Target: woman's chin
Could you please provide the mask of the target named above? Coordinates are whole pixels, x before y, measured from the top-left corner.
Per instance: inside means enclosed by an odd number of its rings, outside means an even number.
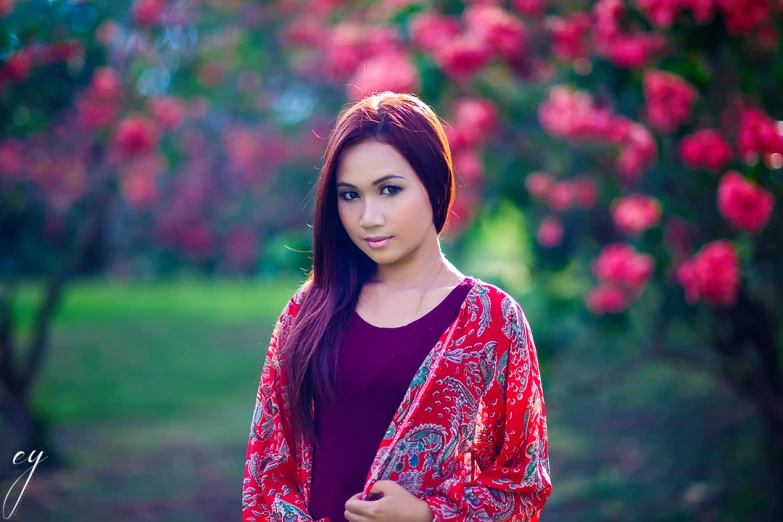
[[[385,265],[392,264],[398,260],[399,256],[389,251],[380,251],[367,248],[364,251],[368,257],[379,265]]]

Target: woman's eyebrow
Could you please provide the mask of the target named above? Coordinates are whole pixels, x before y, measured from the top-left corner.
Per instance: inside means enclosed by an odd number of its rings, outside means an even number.
[[[371,185],[377,185],[389,179],[397,178],[406,179],[402,176],[393,174],[390,174],[382,177],[374,181]],[[339,182],[341,183],[337,183],[337,186],[345,186],[353,188],[356,188],[356,186],[352,184],[344,182]]]

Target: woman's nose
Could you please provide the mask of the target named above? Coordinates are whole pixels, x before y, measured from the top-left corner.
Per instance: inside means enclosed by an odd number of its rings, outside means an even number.
[[[359,225],[365,228],[371,228],[381,226],[384,224],[384,220],[379,203],[368,198],[363,207]]]

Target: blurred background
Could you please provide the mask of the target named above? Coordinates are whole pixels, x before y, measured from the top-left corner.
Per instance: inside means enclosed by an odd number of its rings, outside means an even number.
[[[776,0],[525,0],[482,1],[349,0],[0,0],[0,491],[18,520],[210,521],[239,519],[246,442],[263,359],[276,318],[310,267],[312,197],[326,141],[340,107],[369,92],[387,90],[416,93],[444,118],[460,184],[442,249],[462,271],[501,286],[519,299],[532,326],[542,367],[547,404],[553,493],[541,521],[783,521],[783,332],[778,319],[783,309],[783,231],[779,201],[783,191],[783,55],[781,48],[783,2]],[[29,466],[11,464],[16,451],[33,449],[47,454],[17,505],[22,483],[13,483]]]

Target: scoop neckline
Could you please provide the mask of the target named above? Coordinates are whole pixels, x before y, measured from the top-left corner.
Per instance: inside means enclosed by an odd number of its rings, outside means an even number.
[[[471,288],[475,285],[475,279],[471,276],[466,276],[462,281],[455,286],[445,298],[441,300],[438,304],[425,314],[409,323],[401,326],[393,327],[385,327],[377,326],[365,320],[355,310],[354,313],[355,317],[359,320],[359,322],[376,330],[391,331],[401,330],[407,328],[416,324],[427,318],[431,315],[444,303],[464,284],[469,280],[472,281]],[[470,292],[469,288],[468,295]]]

